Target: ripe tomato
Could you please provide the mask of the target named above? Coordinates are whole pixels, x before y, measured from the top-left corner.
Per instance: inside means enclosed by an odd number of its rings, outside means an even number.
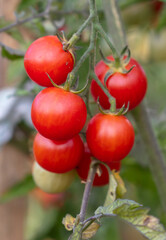
[[[152,2],[152,7],[155,13],[159,13],[163,8],[164,6],[164,2],[157,0]]]
[[[71,184],[75,176],[75,170],[72,170],[68,172],[61,174],[53,173],[48,171],[44,169],[35,161],[33,166],[32,173],[34,181],[39,188],[45,192],[50,193],[60,193],[65,191]]]
[[[129,63],[126,67],[127,71],[128,70],[134,65],[136,66],[129,72],[130,73],[124,74],[117,72],[110,76],[106,82],[106,85],[111,95],[116,98],[116,104],[117,108],[121,108],[125,103],[126,108],[129,102],[130,106],[129,104],[129,110],[130,110],[136,107],[143,99],[145,95],[147,88],[147,80],[144,71],[137,61],[131,58]],[[95,81],[96,80],[92,80],[91,87],[91,92],[96,102],[99,96],[99,101],[101,105],[104,109],[108,109],[110,108],[110,104],[108,98],[103,91]],[[103,62],[105,61],[99,61],[95,67],[95,72],[100,81],[104,84],[104,78],[106,74],[109,70],[109,67]],[[113,60],[113,56],[109,56],[108,58],[109,60]]]
[[[90,150],[94,157],[95,157],[101,161],[109,163],[113,161],[118,161],[124,159],[130,151],[134,143],[134,130],[129,120],[124,116],[118,116],[107,114],[101,114],[99,113],[92,118],[89,123],[88,126],[86,134],[87,143]]]
[[[92,156],[90,151],[86,143],[85,147],[84,156],[81,160],[77,168],[76,169],[79,176],[83,181],[86,181],[88,176],[89,169],[91,162],[91,156]],[[105,185],[109,183],[109,176],[107,168],[102,164],[100,164],[101,174],[100,176],[96,173],[93,183],[93,186],[101,186]],[[109,166],[111,170],[120,170],[121,161],[117,161],[115,162],[111,162],[107,165]]]
[[[68,74],[73,68],[74,64],[74,60],[72,55],[69,51],[65,51],[63,50],[63,46],[61,42],[58,38],[57,36],[45,36],[38,39],[31,44],[28,49],[25,55],[24,59],[24,63],[25,69],[28,75],[33,81],[42,86],[48,87],[53,85],[47,75],[47,73],[56,84],[60,84],[64,83],[66,79]]]
[[[66,195],[67,194],[63,193],[50,194],[43,191],[39,188],[36,188],[31,192],[32,196],[33,196],[39,201],[44,208],[49,208],[55,206],[59,208],[63,207],[64,203],[65,203]]]
[[[60,141],[51,140],[47,138],[44,137],[38,133],[37,134],[34,140],[33,147],[33,151],[35,156],[35,160],[37,161],[40,166],[48,171],[58,173],[64,173],[69,171],[73,169],[77,166],[81,159],[83,155],[84,151],[84,146],[82,141],[79,135],[74,136],[72,139]]]
[[[77,95],[59,88],[52,87],[48,88],[42,90],[35,98],[32,105],[31,113],[31,117],[34,125],[40,134],[47,138],[57,140],[64,140],[69,139],[76,135],[80,132],[84,125],[86,120],[87,113],[86,106],[84,102],[81,97]]]

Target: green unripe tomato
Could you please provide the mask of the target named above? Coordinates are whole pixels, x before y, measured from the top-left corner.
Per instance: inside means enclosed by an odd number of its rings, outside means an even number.
[[[50,193],[60,193],[65,191],[71,184],[75,176],[75,170],[70,171],[62,174],[53,173],[48,171],[44,169],[36,162],[34,162],[32,173],[34,181],[39,188],[45,192]]]

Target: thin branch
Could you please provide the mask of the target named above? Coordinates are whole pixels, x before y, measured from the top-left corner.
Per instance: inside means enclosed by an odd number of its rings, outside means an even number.
[[[94,72],[90,72],[92,73],[90,74],[93,80],[94,79],[97,83],[102,89],[109,99],[114,99],[114,100],[116,99],[112,97],[107,88],[104,87],[104,86]]]
[[[103,0],[103,6],[106,19],[107,26],[108,30],[111,35],[112,40],[116,47],[116,51],[117,50],[119,54],[126,45],[126,36],[122,22],[122,21],[118,5],[117,0]],[[110,20],[111,18],[111,22]]]
[[[17,20],[13,23],[0,29],[0,33],[7,31],[13,28],[34,20],[35,19],[44,17],[48,17],[51,14],[55,14],[64,16],[65,15],[70,15],[74,14],[81,15],[85,17],[88,15],[88,11],[86,9],[84,10],[72,10],[68,11],[58,10],[52,10],[51,7],[52,0],[48,0],[48,3],[45,10],[43,12],[35,14],[27,18],[21,20],[19,19],[15,19]]]
[[[118,53],[115,47],[114,46],[113,42],[111,40],[107,34],[104,30],[102,26],[98,23],[98,24],[95,25],[95,27],[96,29],[105,40],[110,48],[114,56],[114,57],[118,57],[119,54]]]
[[[87,207],[90,194],[92,186],[96,171],[97,167],[97,164],[96,163],[92,161],[89,172],[88,177],[86,183],[84,192],[82,202],[79,216],[80,220],[80,222],[83,222],[85,217]]]
[[[89,226],[89,221],[91,224],[91,221],[94,221],[99,219],[103,217],[114,217],[118,215],[114,214],[110,214],[104,213],[99,213],[101,214],[97,214],[88,218],[85,220],[84,220],[82,224],[84,225],[85,225],[85,226],[87,229],[87,225],[84,224],[86,224],[88,223]],[[84,231],[84,228],[83,229]]]
[[[80,212],[79,216],[80,220],[80,222],[83,222],[85,217],[86,211],[88,204],[89,197],[90,195],[93,182],[96,172],[98,164],[94,159],[91,163],[90,167],[86,184],[83,196]],[[95,55],[94,50],[95,52],[95,42],[96,32],[94,26],[96,19],[97,14],[96,9],[95,0],[89,0],[90,14],[91,15],[93,16],[93,20],[91,23],[91,35],[89,48],[91,49],[90,62],[90,71],[92,70],[91,68],[94,68]]]
[[[89,24],[93,18],[94,16],[93,12],[92,14],[89,15],[89,16],[86,20],[80,27],[76,33],[74,33],[67,43],[67,45],[66,49],[64,47],[64,51],[65,50],[72,48],[78,40],[80,37],[83,31]]]
[[[48,2],[46,8],[43,12],[36,14],[33,15],[29,17],[22,20],[17,19],[15,22],[7,26],[0,29],[0,33],[7,31],[14,27],[18,26],[31,21],[37,18],[45,17],[48,16],[49,12],[50,12],[52,0],[48,0]]]

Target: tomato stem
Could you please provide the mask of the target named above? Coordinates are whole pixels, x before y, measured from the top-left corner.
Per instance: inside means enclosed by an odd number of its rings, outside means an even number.
[[[67,43],[67,44],[64,48],[65,51],[71,49],[79,39],[81,34],[83,31],[89,24],[92,20],[94,16],[94,13],[91,13],[84,23],[83,23],[76,33],[74,33]]]
[[[98,23],[96,24],[95,25],[96,32],[97,30],[103,38],[104,38],[111,50],[113,54],[114,58],[119,58],[119,55],[114,46],[113,43],[109,37],[106,33],[101,25],[101,24]]]
[[[98,160],[96,163],[96,160],[93,160],[90,166],[90,171],[89,169],[88,177],[86,183],[84,192],[82,202],[79,216],[80,220],[80,222],[83,222],[84,221],[87,207],[90,194],[93,182],[97,168],[98,164]]]
[[[108,88],[105,88],[94,72],[91,72],[91,76],[97,83],[102,89],[109,99],[109,100],[111,104],[111,111],[113,114],[116,110],[116,99],[113,97],[111,95],[107,89]]]

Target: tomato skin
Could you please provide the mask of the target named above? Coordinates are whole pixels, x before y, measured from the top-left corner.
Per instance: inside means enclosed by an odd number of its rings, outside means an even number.
[[[143,99],[146,93],[147,87],[147,80],[144,71],[137,61],[132,58],[131,57],[129,64],[125,67],[128,71],[131,67],[135,65],[135,66],[130,72],[126,74],[121,74],[123,73],[116,72],[111,76],[107,79],[106,85],[111,95],[116,98],[116,104],[117,108],[121,108],[124,103],[127,108],[128,102],[130,103],[129,107],[129,111],[130,110],[136,107]],[[96,102],[99,96],[99,101],[101,105],[104,109],[108,109],[110,108],[110,104],[106,95],[103,91],[95,81],[96,80],[92,80],[91,87],[91,93],[95,100]],[[109,70],[109,68],[103,61],[99,61],[95,67],[95,72],[99,79],[103,84],[104,86],[104,78],[106,74]],[[113,60],[113,56],[109,56],[108,59]]]
[[[67,77],[68,73],[72,71],[74,64],[74,60],[72,55],[69,51],[65,51],[63,50],[63,46],[61,42],[58,38],[57,36],[45,36],[36,40],[31,44],[26,52],[24,59],[24,66],[26,71],[28,75],[33,81],[42,86],[49,87],[53,86],[50,80],[47,75],[47,73],[56,84],[60,84],[64,83]]]
[[[61,174],[53,173],[48,171],[44,169],[35,161],[33,165],[32,172],[32,174],[34,181],[39,188],[45,192],[50,193],[60,193],[66,191],[66,190],[71,184],[72,183],[75,176],[75,170],[72,170],[68,172]]]
[[[76,135],[80,132],[84,125],[86,120],[87,113],[86,106],[84,102],[81,97],[77,95],[59,88],[52,87],[48,88],[42,90],[35,98],[32,104],[31,113],[32,122],[40,134],[47,138],[55,140],[64,140],[69,139]]]
[[[92,159],[91,160],[92,155],[86,143],[85,146],[84,156],[81,160],[79,164],[76,169],[77,172],[80,178],[84,181],[86,181],[88,176],[89,169]],[[93,186],[101,186],[105,185],[109,183],[109,176],[107,168],[102,164],[100,164],[101,174],[101,176],[99,176],[96,172],[95,177],[93,182]],[[108,164],[108,168],[109,166],[111,170],[115,170],[119,171],[120,170],[121,162],[119,161],[115,161],[117,162],[112,162]]]
[[[55,206],[59,208],[63,207],[64,203],[65,203],[66,195],[67,194],[63,193],[50,194],[43,191],[39,188],[35,188],[31,193],[31,195],[35,197],[41,204],[44,208],[48,208],[55,207]]]
[[[79,135],[74,136],[72,139],[60,141],[51,140],[47,138],[44,137],[38,133],[37,133],[34,140],[33,146],[33,150],[35,158],[35,159],[41,167],[48,171],[58,173],[64,173],[69,171],[73,169],[77,166],[81,159],[83,155],[84,151],[84,146],[82,141]]]
[[[118,116],[107,114],[100,114],[100,113],[96,115],[90,120],[86,133],[86,137],[88,146],[90,150],[94,157],[95,157],[99,160],[104,162],[109,163],[113,161],[118,161],[124,159],[130,151],[134,143],[134,138],[135,136],[133,127],[128,119],[124,116]]]
[[[164,2],[157,0],[155,1],[153,1],[152,4],[153,9],[155,13],[159,13],[163,8],[164,6]]]

